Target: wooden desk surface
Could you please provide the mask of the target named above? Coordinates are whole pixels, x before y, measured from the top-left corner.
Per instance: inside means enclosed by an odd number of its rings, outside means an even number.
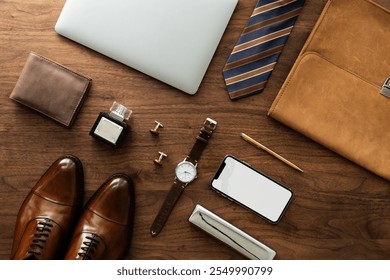
[[[54,26],[65,1],[25,0],[0,0],[0,106],[0,259],[9,259],[16,217],[21,203],[35,183],[55,159],[69,153],[78,156],[84,164],[86,196],[87,200],[106,178],[115,172],[125,172],[132,176],[136,185],[136,211],[134,233],[127,259],[243,259],[241,255],[191,225],[188,218],[197,203],[202,205],[277,251],[276,259],[390,259],[390,183],[338,155],[266,116],[268,110],[326,2],[319,0],[308,0],[278,63],[265,91],[258,95],[233,102],[228,99],[221,73],[224,64],[257,0],[240,0],[197,94],[190,96],[62,37],[55,33]],[[32,50],[48,57],[93,78],[93,86],[73,127],[69,129],[15,103],[8,98],[19,76],[28,54]],[[279,225],[273,225],[215,193],[209,187],[210,181],[220,162],[226,154],[233,154],[291,188],[296,195]],[[205,117],[210,117],[218,121],[218,126],[198,165],[199,178],[187,188],[161,234],[153,239],[149,232],[150,226],[173,182],[175,165],[189,153]],[[87,135],[99,112],[108,110],[114,100],[129,106],[134,112],[131,121],[131,130],[123,146],[116,151]],[[240,139],[240,132],[246,133],[293,162],[306,171],[302,174]],[[156,119],[165,125],[158,139],[149,133]],[[169,155],[162,168],[155,166],[152,162],[161,150]],[[389,0],[380,1],[389,6]]]

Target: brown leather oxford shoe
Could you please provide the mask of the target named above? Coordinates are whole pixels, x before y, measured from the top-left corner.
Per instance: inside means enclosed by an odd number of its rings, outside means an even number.
[[[88,201],[77,224],[67,252],[64,258],[70,260],[114,260],[124,258],[131,240],[134,215],[134,188],[132,180],[127,176],[123,174],[115,174],[107,180],[103,184]]]
[[[78,158],[69,155],[60,158],[51,165],[32,189],[24,201],[19,211],[16,222],[15,231],[11,255],[11,259],[54,259],[61,258],[61,250],[66,241],[69,241],[69,235],[75,220],[81,209],[83,196],[83,170],[82,165]]]

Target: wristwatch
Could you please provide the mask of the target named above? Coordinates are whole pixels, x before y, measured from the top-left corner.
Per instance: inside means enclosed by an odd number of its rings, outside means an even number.
[[[196,139],[196,141],[192,149],[186,158],[175,167],[175,177],[174,182],[164,202],[151,227],[151,235],[155,236],[160,233],[174,207],[187,185],[196,179],[197,175],[197,165],[201,155],[218,123],[210,118],[207,118]]]

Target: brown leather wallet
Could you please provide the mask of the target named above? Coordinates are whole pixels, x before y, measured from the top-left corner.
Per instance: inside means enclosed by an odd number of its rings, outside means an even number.
[[[327,4],[286,80],[268,113],[270,116],[356,163],[385,178],[390,180],[390,134],[389,130],[390,104],[390,99],[381,94],[381,87],[383,83],[390,75],[390,38],[389,33],[390,11],[368,0],[330,0]]]
[[[87,94],[91,84],[91,79],[45,57],[31,51],[15,87],[10,96],[11,99],[16,101],[47,116],[66,126],[71,126],[75,119]]]

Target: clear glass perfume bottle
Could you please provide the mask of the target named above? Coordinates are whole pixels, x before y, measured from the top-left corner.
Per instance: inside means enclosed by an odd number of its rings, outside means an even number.
[[[130,117],[133,111],[115,101],[114,101],[110,109],[110,113],[101,112],[98,117],[89,134],[95,138],[98,139],[115,148],[119,146],[123,139],[128,129],[128,126],[126,122]]]

